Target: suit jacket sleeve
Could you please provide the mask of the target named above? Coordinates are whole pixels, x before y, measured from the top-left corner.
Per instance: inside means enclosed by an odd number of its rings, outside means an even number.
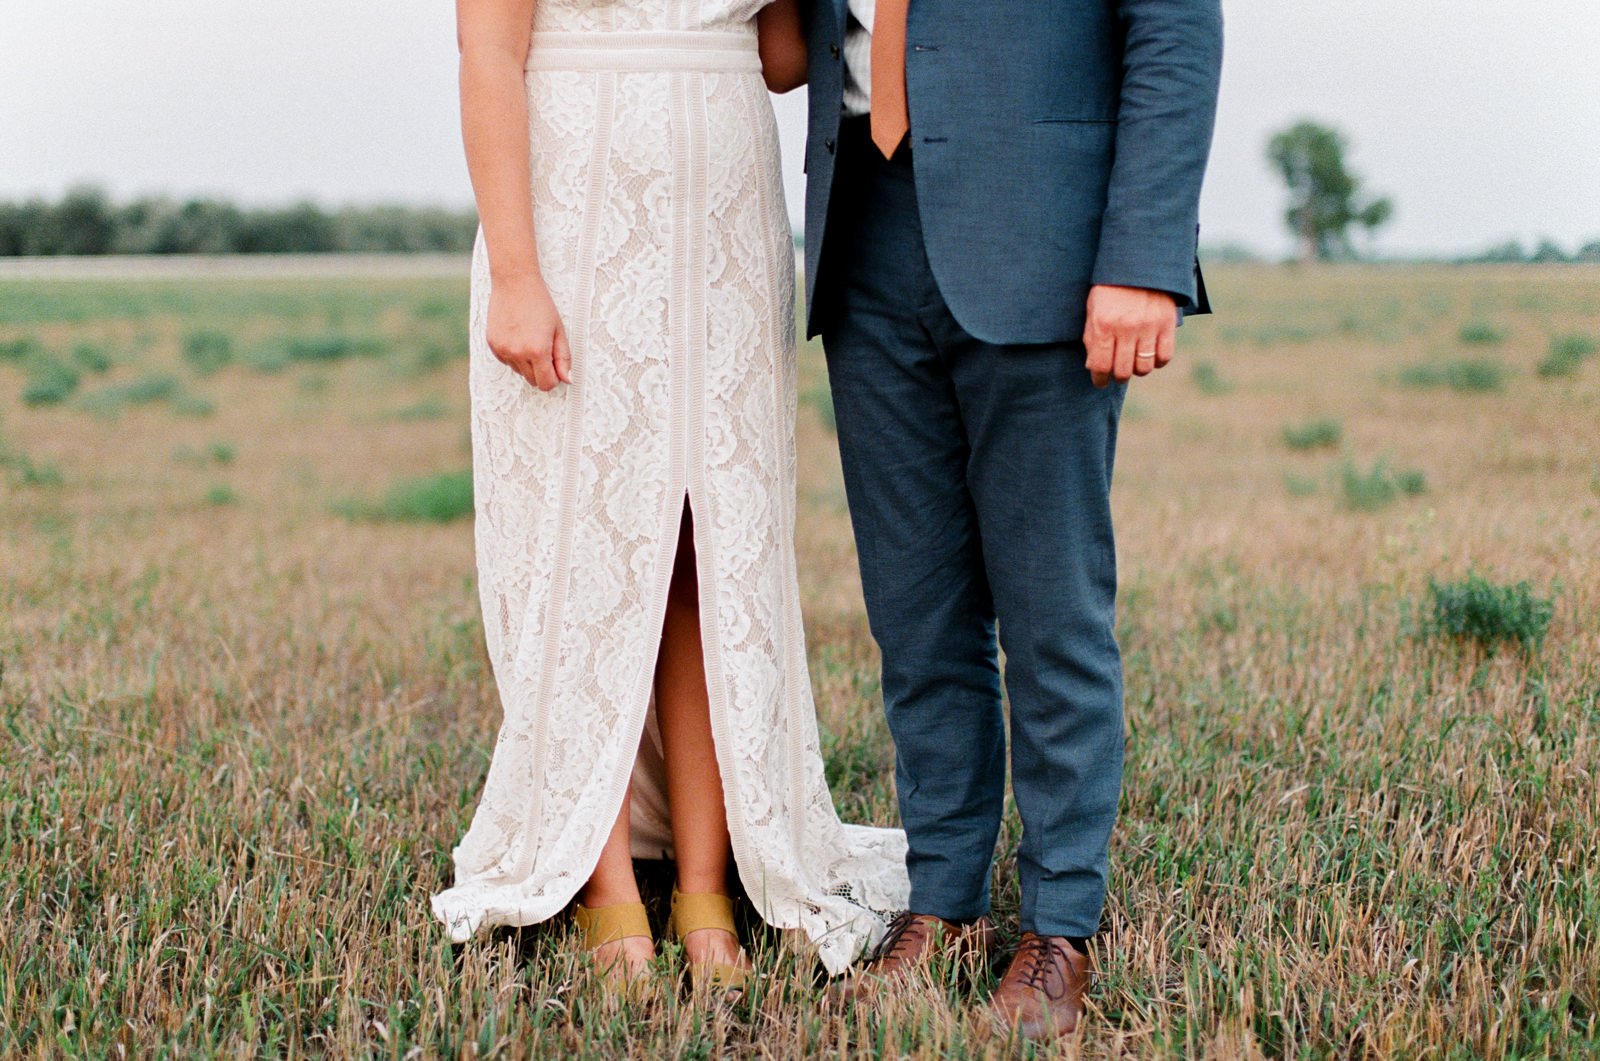
[[[1219,0],[1108,0],[1115,3],[1126,36],[1115,155],[1091,283],[1156,289],[1171,293],[1182,309],[1195,310],[1202,300],[1196,253],[1199,197],[1214,128],[1222,55],[1222,14]]]

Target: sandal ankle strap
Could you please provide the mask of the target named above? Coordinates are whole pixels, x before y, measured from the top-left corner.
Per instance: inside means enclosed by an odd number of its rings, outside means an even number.
[[[736,925],[733,916],[733,902],[730,897],[717,893],[680,893],[674,887],[669,925],[676,938],[680,940],[695,931],[710,929],[722,930],[737,935]]]
[[[573,912],[574,921],[584,935],[586,947],[592,950],[611,942],[634,937],[653,938],[645,907],[640,903],[625,903],[597,908],[586,908],[580,904],[575,906]]]

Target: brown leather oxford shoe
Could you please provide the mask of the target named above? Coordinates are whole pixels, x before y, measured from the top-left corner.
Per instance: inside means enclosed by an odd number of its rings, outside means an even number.
[[[947,921],[936,916],[905,911],[895,917],[877,946],[862,965],[848,972],[839,992],[840,1001],[866,1003],[883,991],[908,986],[921,974],[931,973],[941,957],[956,969],[985,961],[995,945],[995,930],[987,918],[981,918],[967,926]]]
[[[1074,948],[1064,937],[1044,936],[1025,932],[1012,962],[990,1000],[991,1013],[1008,1032],[1013,1030],[1028,1040],[1052,1039],[1070,1034],[1076,1029],[1082,1017],[1091,976],[1089,957]]]

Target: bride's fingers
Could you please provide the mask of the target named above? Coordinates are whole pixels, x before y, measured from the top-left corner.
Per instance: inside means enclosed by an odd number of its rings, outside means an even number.
[[[551,391],[560,383],[551,353],[546,352],[532,355],[530,359],[532,370],[532,381],[541,391]]]
[[[571,358],[569,345],[563,328],[558,327],[555,334],[553,348],[553,365],[556,376],[562,382],[571,384]]]
[[[503,359],[504,364],[527,382],[531,386],[538,388],[539,384],[535,370],[535,359],[533,355],[520,354],[509,356]]]

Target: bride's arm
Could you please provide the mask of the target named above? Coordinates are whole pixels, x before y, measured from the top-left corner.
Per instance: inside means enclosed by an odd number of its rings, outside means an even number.
[[[770,91],[781,94],[807,84],[807,45],[799,8],[799,0],[774,0],[757,15],[760,54],[764,78]]]
[[[532,212],[528,103],[523,72],[531,38],[535,0],[457,0],[457,18],[462,132],[468,168],[481,221],[491,280],[487,343],[496,357],[540,389],[549,390],[569,379],[569,357],[559,316],[540,273]]]

